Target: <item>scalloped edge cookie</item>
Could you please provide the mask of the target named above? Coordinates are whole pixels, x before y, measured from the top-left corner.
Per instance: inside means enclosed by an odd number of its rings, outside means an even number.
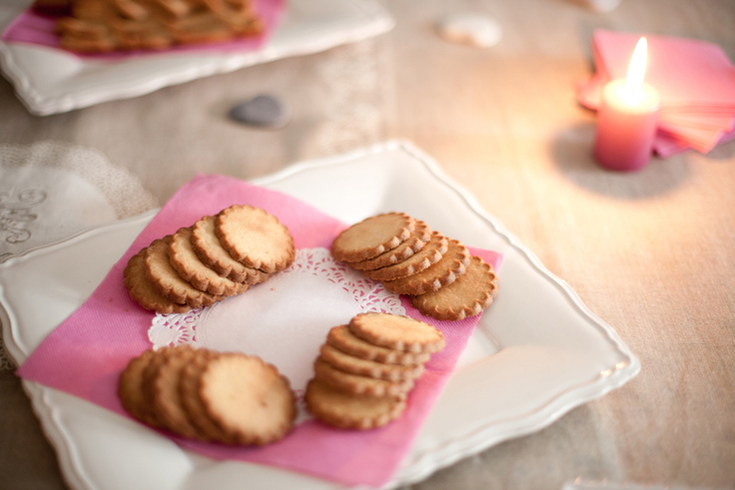
[[[415,228],[415,220],[405,213],[391,212],[370,217],[343,230],[334,240],[331,249],[334,258],[339,261],[350,262],[356,262],[376,257],[389,250],[395,249],[404,241],[408,239]]]
[[[433,353],[442,350],[445,345],[444,334],[434,326],[406,316],[372,312],[355,315],[347,326],[353,334],[371,343],[393,349],[418,353],[423,352]]]
[[[238,353],[227,353],[210,360],[201,375],[199,393],[203,405],[208,415],[223,431],[228,442],[244,445],[264,445],[280,440],[291,430],[296,414],[295,398],[288,380],[271,364],[264,362],[261,358]]]
[[[367,430],[383,426],[399,417],[406,408],[406,402],[404,398],[391,396],[383,397],[361,396],[339,390],[317,379],[313,379],[308,382],[304,398],[307,408],[315,417],[326,424],[337,428]]]
[[[194,250],[191,243],[192,230],[189,226],[180,229],[173,235],[167,251],[171,265],[178,272],[179,276],[197,289],[215,296],[231,296],[246,291],[249,286],[242,283],[238,283],[220,275],[215,271],[204,264]]]
[[[215,219],[215,233],[223,246],[234,259],[249,267],[257,269],[269,274],[278,272],[290,266],[295,256],[295,250],[293,238],[289,232],[287,227],[280,222],[277,217],[260,208],[247,205],[233,205],[221,211]]]
[[[416,219],[416,226],[409,238],[393,249],[389,250],[374,258],[362,261],[349,263],[353,268],[360,271],[367,270],[373,270],[399,263],[406,260],[418,252],[431,240],[432,232],[426,223]]]
[[[477,256],[473,256],[464,274],[451,284],[436,291],[412,297],[412,305],[418,309],[422,314],[441,320],[448,320],[455,321],[479,314],[491,304],[498,292],[498,279],[491,265],[487,264],[483,259]]]
[[[162,314],[183,313],[190,311],[192,307],[188,305],[174,302],[160,293],[158,289],[149,281],[145,269],[145,261],[144,257],[146,250],[145,248],[130,259],[124,271],[124,285],[128,291],[129,296],[138,304],[143,308],[147,310],[152,310]]]
[[[383,281],[384,287],[389,291],[400,294],[418,295],[437,290],[453,282],[464,273],[470,261],[470,252],[459,240],[449,240],[448,249],[439,261],[427,268],[415,274],[388,281]]]
[[[245,266],[233,258],[220,242],[215,233],[215,216],[204,216],[192,226],[192,247],[202,262],[219,274],[226,277],[235,282],[253,285],[267,280],[269,275],[257,269]]]

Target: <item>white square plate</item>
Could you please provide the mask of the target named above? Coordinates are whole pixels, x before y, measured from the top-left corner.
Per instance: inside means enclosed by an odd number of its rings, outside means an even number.
[[[531,433],[547,426],[573,408],[626,383],[640,371],[640,363],[612,329],[589,311],[568,285],[545,269],[534,255],[477,204],[474,198],[447,178],[438,165],[408,142],[393,141],[341,156],[298,164],[254,183],[292,195],[349,224],[381,212],[402,211],[427,222],[429,226],[468,245],[502,252],[504,259],[499,271],[500,294],[482,317],[455,371],[426,421],[390,487],[407,484],[423,479],[438,469],[508,439]],[[150,488],[180,490],[199,488],[240,489],[245,481],[252,488],[340,488],[336,484],[274,468],[250,464],[213,461],[188,452],[144,426],[65,393],[23,381],[45,431],[56,448],[64,476],[74,489]],[[21,363],[56,325],[83,303],[155,213],[148,214],[102,227],[13,259],[0,266],[0,317],[9,354]]]
[[[285,18],[269,42],[260,50],[245,53],[187,52],[135,57],[128,59],[111,61],[77,57],[62,50],[22,43],[0,42],[0,69],[15,87],[17,95],[31,113],[38,115],[47,115],[64,112],[108,101],[140,96],[170,85],[178,84],[215,74],[231,72],[241,68],[286,57],[314,53],[342,44],[362,40],[390,30],[395,23],[387,12],[371,0],[288,0]]]

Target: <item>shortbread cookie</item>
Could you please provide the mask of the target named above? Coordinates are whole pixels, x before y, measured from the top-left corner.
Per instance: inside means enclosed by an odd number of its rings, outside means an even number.
[[[393,349],[412,352],[424,352],[433,353],[444,349],[445,341],[442,332],[433,326],[406,316],[372,312],[370,313],[363,313],[353,317],[348,326],[353,334],[371,343]]]
[[[213,296],[196,288],[180,277],[178,273],[170,263],[167,251],[172,238],[169,234],[165,238],[155,240],[148,246],[144,257],[146,276],[153,285],[160,293],[174,302],[187,304],[193,308],[204,306],[209,306],[224,298],[224,296]]]
[[[157,375],[160,368],[175,352],[175,347],[165,346],[154,351],[154,355],[141,374],[141,392],[145,403],[152,415],[155,421],[152,425],[156,427],[166,427],[161,419],[159,419],[154,404],[154,399],[153,382]]]
[[[375,345],[368,342],[358,337],[351,333],[347,325],[342,325],[331,329],[327,337],[327,342],[342,351],[363,359],[389,364],[408,365],[422,364],[428,361],[431,355],[430,353],[415,353],[395,350]]]
[[[221,276],[216,272],[205,265],[199,258],[193,249],[191,244],[192,228],[180,228],[173,236],[168,249],[169,260],[172,266],[178,273],[180,277],[196,288],[215,296],[231,296],[243,292],[248,288],[247,284],[238,283]]]
[[[439,261],[427,268],[415,274],[383,282],[386,289],[394,293],[412,295],[419,295],[431,291],[435,291],[453,282],[464,273],[470,259],[470,251],[457,240],[450,240],[447,252],[442,257]]]
[[[314,363],[315,378],[333,387],[353,394],[360,395],[383,397],[384,396],[392,396],[405,397],[409,391],[414,387],[414,380],[406,380],[393,382],[375,378],[353,374],[338,369],[329,363],[320,356]]]
[[[328,425],[340,428],[365,430],[380,427],[399,417],[406,407],[405,399],[391,396],[385,397],[359,396],[339,390],[314,378],[308,383],[304,399],[308,410],[316,417]]]
[[[418,309],[422,314],[441,320],[460,320],[466,317],[477,315],[491,304],[498,291],[498,280],[491,266],[485,262],[479,257],[473,256],[464,274],[451,284],[436,291],[412,297],[412,305]]]
[[[387,364],[359,358],[341,351],[328,343],[321,346],[320,353],[322,358],[335,367],[343,371],[354,374],[392,381],[412,380],[417,378],[424,372],[424,367],[422,364],[410,365],[405,365]]]
[[[217,214],[215,225],[215,232],[222,245],[232,257],[247,266],[269,273],[279,272],[291,265],[295,256],[295,251],[293,239],[288,230],[275,216],[262,209],[247,205],[234,205]]]
[[[449,240],[437,232],[433,232],[430,240],[421,250],[402,262],[386,267],[374,270],[366,270],[362,271],[365,276],[371,279],[381,281],[387,281],[415,274],[428,268],[439,261],[447,250]]]
[[[201,349],[197,351],[180,373],[179,390],[182,405],[189,419],[196,430],[195,438],[205,441],[214,441],[226,443],[232,442],[222,428],[209,416],[200,396],[200,379],[210,360],[219,356],[221,354]]]
[[[257,17],[251,1],[238,0],[193,2],[180,0],[148,0],[142,1],[120,0],[73,0],[68,3],[73,17],[63,17],[57,21],[56,31],[60,38],[60,46],[66,49],[77,49],[86,52],[128,51],[138,49],[162,49],[181,44],[221,42],[256,35],[263,31],[265,23]],[[84,28],[70,27],[70,21],[75,21],[83,24]],[[48,1],[38,2],[41,12]],[[89,32],[95,27],[94,36]]]
[[[192,309],[189,305],[176,303],[161,294],[148,279],[145,270],[145,264],[144,260],[145,248],[142,251],[132,257],[129,261],[124,271],[124,284],[129,293],[130,297],[145,309],[155,311],[164,314],[179,313],[183,313]]]
[[[195,354],[195,349],[188,345],[181,345],[171,354],[159,368],[156,375],[151,384],[151,389],[153,396],[152,408],[159,422],[170,431],[184,437],[202,439],[203,437],[192,423],[183,406],[181,399],[179,387],[182,371]]]
[[[253,285],[265,281],[269,275],[257,269],[245,266],[233,258],[220,242],[215,233],[215,218],[211,216],[205,216],[192,226],[192,247],[202,262],[222,276],[226,277],[235,282]]]
[[[373,270],[399,263],[407,259],[423,248],[429,241],[432,235],[431,231],[426,223],[422,221],[416,220],[416,226],[410,237],[394,249],[389,250],[374,258],[356,262],[351,262],[350,265],[357,270]]]
[[[295,398],[287,379],[281,375],[275,367],[266,363],[259,358],[238,354],[223,354],[209,362],[200,378],[200,396],[208,414],[227,435],[227,439],[237,444],[254,445],[264,445],[281,439],[290,431],[296,414]]]
[[[406,214],[393,212],[371,217],[353,225],[340,233],[335,239],[331,248],[333,256],[336,260],[348,262],[356,262],[376,257],[389,250],[394,249],[407,240],[415,228],[415,220]]]
[[[157,427],[157,419],[152,409],[147,403],[142,390],[143,374],[146,368],[155,359],[155,352],[151,350],[147,350],[137,357],[132,359],[120,375],[118,385],[118,395],[121,401],[123,408],[135,418],[140,421],[154,427]]]

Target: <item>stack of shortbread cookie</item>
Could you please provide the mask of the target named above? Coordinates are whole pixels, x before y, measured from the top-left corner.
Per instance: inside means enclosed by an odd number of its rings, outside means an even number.
[[[34,9],[40,13],[67,14],[56,22],[56,32],[61,37],[61,48],[79,52],[96,53],[118,51],[164,49],[177,45],[223,42],[260,34],[265,26],[255,13],[255,2],[251,0],[35,0]]]
[[[262,209],[247,205],[234,205],[223,210],[215,217],[205,216],[192,226],[179,229],[176,233],[154,241],[147,247],[131,258],[124,272],[125,285],[131,297],[144,308],[162,313],[186,312],[193,308],[208,306],[227,297],[244,292],[252,285],[265,281],[273,274],[290,266],[294,259],[295,253],[293,239],[288,230],[276,217]]]
[[[256,357],[238,353],[220,353],[185,345],[146,351],[131,360],[119,378],[118,393],[123,406],[133,417],[150,426],[167,430],[182,437],[234,445],[264,445],[280,440],[291,430],[296,414],[295,398],[288,380],[273,366]]]
[[[400,416],[406,406],[406,397],[424,370],[424,365],[432,354],[443,349],[445,344],[443,333],[430,325],[408,317],[383,313],[365,313],[355,316],[348,324],[331,329],[314,365],[315,376],[307,385],[305,400],[308,410],[326,424],[341,428],[368,429],[382,426]]]
[[[381,281],[389,291],[411,296],[412,305],[425,315],[442,320],[460,320],[466,317],[477,315],[491,304],[498,291],[498,280],[491,266],[477,256],[471,256],[467,248],[457,240],[449,239],[435,231],[431,231],[427,224],[404,213],[393,212],[370,217],[344,230],[333,242],[332,253],[335,259],[345,262],[371,279]]]

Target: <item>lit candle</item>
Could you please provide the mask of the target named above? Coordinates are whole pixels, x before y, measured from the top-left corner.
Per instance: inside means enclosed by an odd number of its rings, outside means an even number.
[[[657,91],[643,81],[645,71],[647,44],[645,38],[641,38],[636,46],[630,65],[627,80],[617,79],[611,81],[604,86],[598,111],[597,132],[593,155],[600,165],[606,168],[623,171],[642,169],[650,159],[657,126],[660,102]]]

